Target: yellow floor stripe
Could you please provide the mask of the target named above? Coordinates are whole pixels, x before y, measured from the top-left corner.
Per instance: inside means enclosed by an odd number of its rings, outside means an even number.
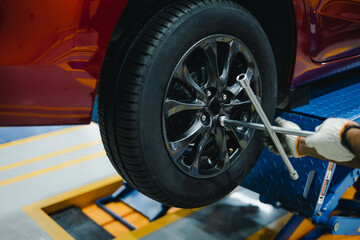
[[[122,179],[119,175],[115,175],[108,178],[70,191],[41,201],[22,208],[38,225],[54,239],[75,239],[53,220],[48,214],[65,208],[71,205],[74,205],[80,208],[93,204],[95,200],[113,193],[119,186],[117,183],[121,183]],[[201,209],[183,209],[173,213],[168,214],[161,218],[139,229],[115,239],[124,240],[133,240],[138,239],[147,235],[176,221],[181,219]],[[116,187],[112,191],[106,190],[110,185],[114,185],[110,188]]]
[[[37,162],[50,158],[76,151],[81,149],[89,147],[101,143],[101,140],[97,140],[79,145],[61,150],[47,154],[46,154],[36,157],[31,158],[26,160],[0,167],[0,172],[3,171],[4,171],[18,167]]]
[[[292,213],[288,213],[286,214],[275,221],[271,223],[265,227],[254,234],[247,238],[247,240],[251,240],[268,239],[273,239],[280,231],[283,228],[293,215]]]
[[[168,225],[185,217],[201,209],[202,208],[197,208],[199,209],[183,209],[177,212],[166,215],[163,217],[145,226],[140,229],[133,231],[127,234],[115,239],[116,240],[135,240],[139,239]]]
[[[16,177],[9,179],[1,181],[0,182],[0,187],[3,186],[10,184],[28,179],[34,177],[47,173],[61,169],[67,167],[77,164],[94,159],[100,157],[105,156],[105,151],[103,151],[96,153],[92,154],[82,157],[63,163],[50,167],[29,173]]]
[[[82,125],[82,126],[71,127],[64,129],[59,130],[34,136],[11,142],[2,144],[0,145],[0,149],[1,149],[14,146],[21,144],[30,142],[43,139],[46,138],[63,134],[81,129],[86,127],[90,125]],[[93,124],[89,124],[91,125]]]
[[[22,208],[45,232],[49,234],[51,238],[55,239],[64,240],[73,240],[74,238],[68,233],[51,218],[43,209],[53,205],[57,205],[67,201],[71,201],[71,205],[76,205],[80,201],[84,201],[84,205],[88,201],[95,201],[95,200],[111,194],[119,187],[117,183],[121,184],[122,178],[118,175],[116,175],[90,184],[70,191],[41,201],[27,206]],[[107,186],[116,184],[116,187],[112,191],[104,190]],[[87,195],[85,202],[83,196],[89,194],[95,199],[89,199]]]

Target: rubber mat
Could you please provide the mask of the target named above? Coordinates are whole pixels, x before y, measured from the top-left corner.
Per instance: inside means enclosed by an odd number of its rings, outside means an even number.
[[[70,207],[60,211],[49,215],[66,231],[76,240],[99,240],[114,239],[114,236],[109,233],[96,223],[84,214],[79,208],[75,207]]]

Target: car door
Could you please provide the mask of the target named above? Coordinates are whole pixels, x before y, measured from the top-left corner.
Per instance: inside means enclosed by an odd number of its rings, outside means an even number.
[[[6,1],[0,0],[0,126],[17,125],[79,124],[88,123],[91,119],[92,106],[96,92],[96,86],[106,49],[119,17],[127,2],[126,0],[64,0],[60,1],[26,0],[14,0]]]

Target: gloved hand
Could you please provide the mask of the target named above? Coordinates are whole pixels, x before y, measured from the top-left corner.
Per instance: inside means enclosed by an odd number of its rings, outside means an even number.
[[[284,149],[288,157],[292,157],[297,158],[304,157],[299,154],[297,149],[298,145],[298,141],[299,137],[298,136],[282,134],[277,134],[281,143],[282,143]],[[290,121],[285,120],[280,117],[275,118],[275,123],[280,127],[301,130],[301,128],[296,124]],[[279,154],[277,150],[270,137],[271,136],[266,136],[264,142],[266,147],[272,152],[278,155],[280,155]]]
[[[345,162],[353,160],[355,156],[352,152],[341,143],[341,136],[344,130],[347,125],[359,125],[356,123],[345,119],[339,118],[330,118],[323,123],[315,129],[315,134],[306,138],[305,142],[308,147],[313,148],[317,151],[317,153],[326,158],[338,162]]]

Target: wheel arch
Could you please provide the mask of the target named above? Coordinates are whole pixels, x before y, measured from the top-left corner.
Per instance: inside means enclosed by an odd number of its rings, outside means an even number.
[[[289,104],[289,96],[295,63],[297,39],[296,28],[296,20],[294,8],[294,2],[291,0],[280,0],[276,1],[258,0],[233,0],[247,9],[260,23],[267,35],[271,44],[276,63],[278,79],[278,94],[277,107],[284,108]]]
[[[292,79],[295,62],[296,48],[296,24],[293,1],[289,0],[268,1],[266,0],[230,0],[241,5],[246,9],[258,20],[265,31],[270,41],[275,58],[277,70],[278,88],[278,107],[283,108],[288,104],[289,98],[289,91]],[[108,46],[100,77],[100,82],[106,72],[107,74],[113,65],[112,59],[122,59],[122,56],[114,56],[114,48],[118,48],[119,42],[124,50],[120,55],[125,55],[127,47],[131,44],[131,38],[135,36],[137,32],[142,26],[152,15],[158,9],[167,4],[177,0],[129,0],[117,23]]]

